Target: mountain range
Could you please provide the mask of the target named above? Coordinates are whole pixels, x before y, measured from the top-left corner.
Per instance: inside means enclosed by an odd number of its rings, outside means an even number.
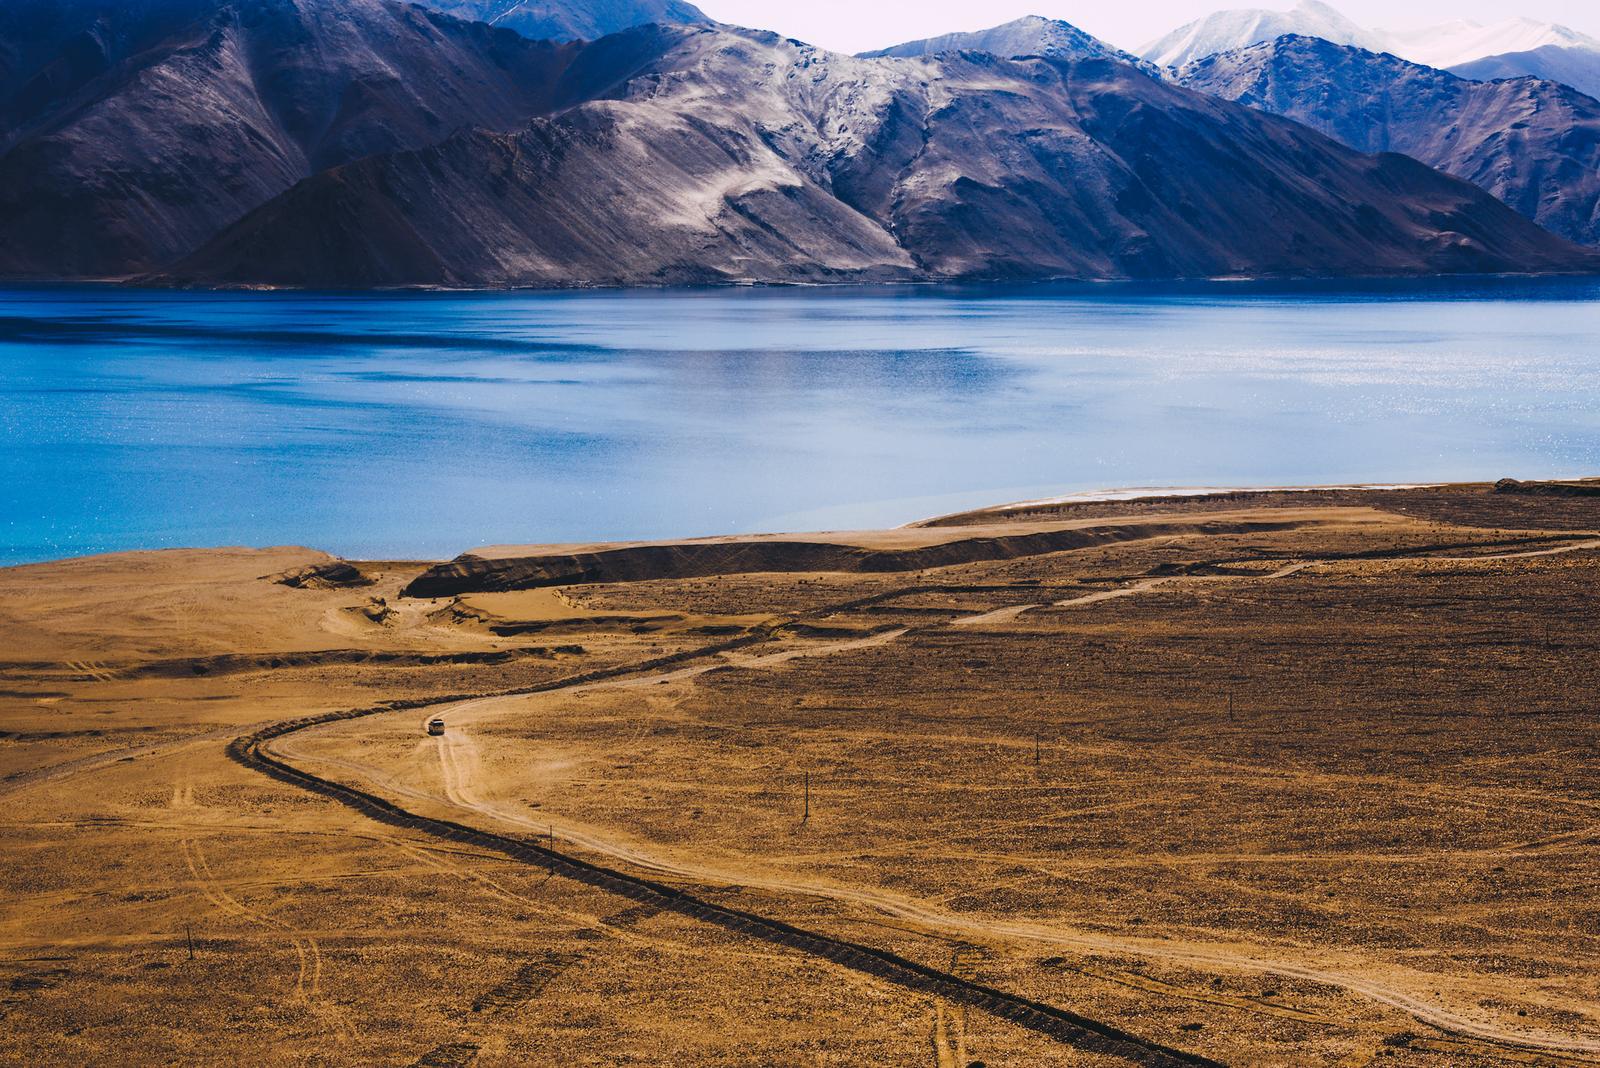
[[[1519,75],[1495,81],[1480,81],[1323,37],[1288,34],[1262,43],[1207,55],[1175,69],[1155,68],[1159,76],[1219,97],[1292,118],[1363,152],[1400,152],[1475,184],[1554,232],[1585,245],[1600,245],[1600,103],[1564,82]],[[986,33],[954,35],[936,43],[963,48],[982,47],[1013,56],[1093,48],[1076,40],[1067,24],[1023,19]],[[1372,39],[1325,4],[1302,5],[1288,13],[1238,12],[1223,14],[1249,16],[1251,26],[1267,25],[1256,18],[1271,13],[1280,20],[1308,16],[1333,36]],[[930,42],[916,42],[903,48],[909,55],[928,51]],[[1229,17],[1211,21],[1213,27],[1236,22]],[[1235,35],[1222,35],[1199,47],[1207,47]]]
[[[1401,152],[1447,173],[1469,180],[1550,230],[1585,244],[1600,245],[1600,102],[1563,84],[1530,78],[1481,83],[1398,58],[1314,38],[1286,36],[1267,43],[1208,57],[1183,67],[1176,76],[1185,85],[1301,122],[1363,152]]]
[[[12,0],[0,21],[0,276],[42,278],[132,277],[186,284],[539,286],[1070,278],[1141,278],[1591,271],[1600,259],[1535,225],[1480,189],[1405,155],[1350,146],[1341,126],[1222,86],[1223,77],[1175,79],[1064,24],[1030,19],[983,34],[912,43],[868,58],[837,55],[768,33],[711,24],[695,8],[593,1],[580,5],[474,4],[495,26],[389,0]],[[561,40],[530,40],[506,22],[561,13]],[[586,40],[612,22],[682,15]]]
[[[1482,193],[1399,155],[1361,155],[1293,122],[1158,81],[1121,62],[951,53],[919,61],[847,58],[758,31],[651,27],[598,41],[576,61],[603,93],[510,135],[468,130],[429,150],[383,154],[319,175],[247,216],[170,272],[179,281],[323,285],[360,273],[363,284],[533,285],[1077,277],[1113,278],[1559,270],[1594,262]]]
[[[1538,60],[1519,59],[1550,48],[1562,54],[1543,58],[1546,63],[1562,62],[1568,67],[1588,66],[1586,58],[1600,64],[1600,41],[1563,26],[1517,16],[1486,27],[1466,19],[1406,31],[1364,28],[1322,0],[1302,0],[1289,10],[1239,9],[1219,11],[1177,29],[1137,50],[1142,57],[1162,68],[1178,68],[1211,55],[1265,43],[1287,35],[1313,37],[1378,53],[1387,53],[1430,67],[1449,69],[1493,61],[1497,77],[1537,76],[1556,79],[1550,67],[1537,67]],[[1488,68],[1457,71],[1474,78],[1488,75]],[[1592,87],[1592,71],[1581,76]]]

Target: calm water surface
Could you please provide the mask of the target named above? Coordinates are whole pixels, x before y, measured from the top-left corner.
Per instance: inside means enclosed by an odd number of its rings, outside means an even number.
[[[1600,475],[1600,282],[1497,282],[1331,288],[1235,286],[438,295],[174,294],[91,288],[0,289],[0,564],[136,547],[305,543],[356,557],[442,557],[479,544],[887,525],[984,503],[1122,486],[1261,485]]]

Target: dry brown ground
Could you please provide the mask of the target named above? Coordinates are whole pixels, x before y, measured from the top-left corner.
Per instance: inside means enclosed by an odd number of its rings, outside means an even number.
[[[258,724],[396,700],[457,700],[313,728],[271,743],[271,752],[305,770],[378,793],[413,812],[522,836],[743,910],[881,949],[1231,1065],[1600,1064],[1600,716],[1598,499],[1514,497],[1461,489],[1066,506],[1017,514],[1018,523],[1315,509],[1315,524],[1263,534],[1194,534],[907,574],[757,574],[412,600],[397,595],[423,564],[362,564],[368,588],[289,588],[272,577],[328,558],[303,549],[140,554],[0,570],[0,1063],[951,1065],[1116,1064],[986,1014],[416,831],[401,831],[229,761],[225,744]],[[465,700],[719,644],[740,633],[763,638],[733,652],[547,692]],[[422,732],[435,713],[450,723],[443,740]]]

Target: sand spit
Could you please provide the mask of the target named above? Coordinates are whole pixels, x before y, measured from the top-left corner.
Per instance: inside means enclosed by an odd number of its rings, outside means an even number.
[[[473,551],[429,570],[401,591],[408,597],[436,597],[548,587],[760,573],[878,573],[911,572],[968,563],[1016,559],[1122,542],[1183,536],[1281,532],[1327,521],[1326,517],[1308,513],[1263,519],[1243,516],[1214,518],[1199,522],[1139,520],[1032,527],[1012,525],[965,529],[959,534],[919,528],[816,535],[802,540],[777,535],[592,546],[500,547]]]

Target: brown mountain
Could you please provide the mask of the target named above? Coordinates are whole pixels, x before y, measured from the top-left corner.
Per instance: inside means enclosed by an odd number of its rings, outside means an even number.
[[[562,103],[560,81],[576,47],[529,41],[518,35],[385,0],[243,0],[212,6],[193,19],[195,4],[156,2],[111,15],[91,4],[71,7],[28,24],[11,12],[12,73],[0,109],[9,121],[0,134],[0,273],[15,276],[109,276],[158,267],[191,250],[248,211],[318,171],[371,154],[438,143],[463,125],[514,128]]]
[[[551,285],[925,278],[1137,278],[1236,275],[1350,275],[1591,269],[1596,259],[1537,228],[1479,190],[1398,155],[1363,156],[1296,123],[1148,78],[1126,64],[958,53],[911,61],[837,56],[768,34],[724,29],[653,28],[608,38],[583,54],[590,71],[616,69],[612,90],[513,134],[464,132],[433,148],[373,157],[317,176],[246,217],[172,272],[172,279],[205,283]]]
[[[1181,69],[1177,76],[1184,85],[1304,123],[1359,150],[1400,152],[1479,186],[1548,229],[1583,244],[1600,245],[1600,102],[1566,85],[1531,78],[1481,83],[1396,58],[1308,37],[1288,36],[1257,46],[1207,57]]]

